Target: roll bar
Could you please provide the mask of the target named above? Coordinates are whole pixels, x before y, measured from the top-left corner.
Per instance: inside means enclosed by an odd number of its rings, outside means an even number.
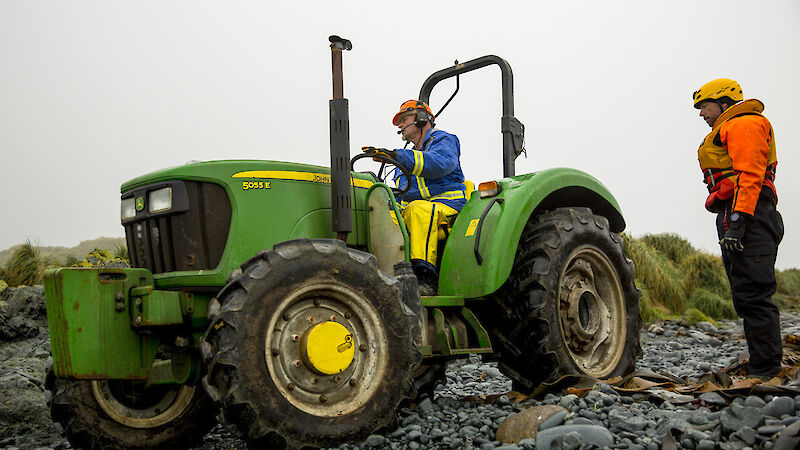
[[[467,62],[455,64],[451,67],[440,70],[430,75],[422,85],[419,96],[420,100],[429,104],[430,95],[435,85],[443,80],[493,64],[499,66],[501,71],[502,93],[502,106],[501,129],[503,136],[503,177],[515,176],[515,160],[524,150],[524,125],[514,117],[513,76],[511,66],[503,59],[494,55],[488,55]]]

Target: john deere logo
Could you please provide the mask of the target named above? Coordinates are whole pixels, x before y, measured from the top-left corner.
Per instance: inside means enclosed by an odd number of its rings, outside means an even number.
[[[144,198],[142,197],[137,197],[136,200],[136,210],[138,211],[142,211],[144,208]]]

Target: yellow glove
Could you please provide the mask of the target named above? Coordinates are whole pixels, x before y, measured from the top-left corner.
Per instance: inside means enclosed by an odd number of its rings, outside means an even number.
[[[381,155],[389,157],[396,160],[397,156],[397,150],[390,150],[383,148],[378,148],[370,146],[366,146],[362,147],[362,151],[366,154],[370,156]],[[378,158],[371,158],[375,161],[380,162],[387,162]]]

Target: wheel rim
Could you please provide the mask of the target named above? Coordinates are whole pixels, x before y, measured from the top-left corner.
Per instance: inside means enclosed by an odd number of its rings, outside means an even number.
[[[297,290],[281,301],[271,318],[266,336],[265,357],[270,376],[283,397],[300,410],[317,416],[330,417],[349,413],[357,409],[371,398],[384,376],[388,354],[388,346],[382,324],[377,312],[367,300],[352,290],[336,284],[323,283],[306,286]],[[342,364],[339,373],[327,374],[320,371],[318,366],[309,360],[306,348],[309,334],[321,323],[332,322],[346,329],[351,337],[349,342],[336,343],[335,348],[354,349],[352,358],[346,367]]]
[[[93,394],[100,408],[110,417],[117,422],[133,428],[154,428],[168,423],[181,415],[188,407],[194,395],[196,387],[183,385],[171,385],[153,386],[145,388],[141,382],[93,380],[91,384]]]
[[[562,339],[570,357],[581,372],[594,377],[602,378],[610,375],[617,366],[623,354],[626,340],[626,328],[627,314],[624,295],[618,275],[608,257],[596,247],[582,247],[571,254],[560,279],[559,292],[559,311]]]

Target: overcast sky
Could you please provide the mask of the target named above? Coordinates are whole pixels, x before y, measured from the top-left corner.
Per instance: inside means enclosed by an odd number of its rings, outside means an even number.
[[[329,35],[338,34],[353,41],[353,50],[344,54],[345,96],[350,99],[351,153],[356,154],[361,146],[403,147],[390,121],[402,101],[416,97],[425,78],[434,71],[491,53],[505,58],[514,69],[516,117],[526,125],[528,156],[517,159],[517,174],[555,167],[573,167],[588,172],[605,184],[618,199],[631,234],[670,232],[687,237],[695,246],[719,255],[713,216],[702,208],[706,193],[697,162],[697,146],[709,130],[691,104],[691,93],[710,79],[725,77],[740,81],[746,98],[761,98],[775,130],[779,161],[776,185],[787,232],[778,254],[778,268],[800,267],[800,129],[796,105],[800,102],[800,6],[798,0],[730,1],[665,0],[659,1],[380,2],[376,1],[278,2],[44,2],[4,0],[0,8],[0,250],[30,239],[41,245],[73,246],[87,238],[124,235],[119,219],[119,185],[138,175],[193,160],[270,159],[328,165],[328,101],[331,95]],[[477,182],[502,177],[499,69],[489,68],[461,76],[461,91],[436,124],[460,137],[465,177]],[[436,112],[455,86],[445,81],[432,94],[432,107]]]

